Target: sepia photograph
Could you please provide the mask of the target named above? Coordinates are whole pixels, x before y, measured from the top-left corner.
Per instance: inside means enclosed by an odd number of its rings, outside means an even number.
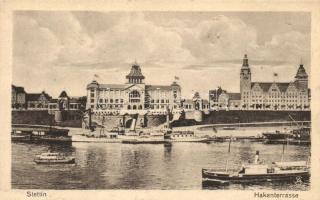
[[[310,191],[311,169],[311,102],[313,91],[310,86],[311,60],[311,12],[197,11],[73,11],[17,10],[12,13],[12,73],[11,98],[11,189],[96,190],[228,190]]]

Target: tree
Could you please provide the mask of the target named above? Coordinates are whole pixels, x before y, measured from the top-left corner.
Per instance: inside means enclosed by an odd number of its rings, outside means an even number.
[[[83,97],[79,97],[78,101],[80,104],[80,108],[81,110],[85,110],[87,100],[87,96],[81,96]]]

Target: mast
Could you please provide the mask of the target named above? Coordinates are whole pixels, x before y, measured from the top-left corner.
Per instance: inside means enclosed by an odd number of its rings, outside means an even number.
[[[283,144],[283,146],[281,158],[281,162],[283,162],[284,158],[284,153],[286,148],[287,148],[289,142],[288,139],[288,135],[286,138],[286,143]]]
[[[228,146],[228,155],[226,163],[226,168],[225,169],[227,173],[228,170],[228,163],[230,154],[231,142],[231,135],[230,138]]]
[[[91,112],[91,108],[88,109],[89,123],[89,129],[92,130],[92,123]]]

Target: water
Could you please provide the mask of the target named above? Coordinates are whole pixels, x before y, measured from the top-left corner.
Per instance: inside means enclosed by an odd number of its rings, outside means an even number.
[[[262,143],[246,142],[233,142],[231,145],[231,151],[228,156],[228,142],[224,143],[213,143],[209,144],[197,143],[175,143],[171,145],[167,145],[159,144],[155,145],[149,144],[141,144],[137,145],[113,143],[75,143],[66,146],[62,145],[45,145],[21,143],[12,143],[12,188],[17,189],[191,189],[195,190],[204,189],[241,189],[252,190],[256,189],[301,190],[309,190],[309,184],[285,183],[278,184],[268,183],[256,185],[233,185],[226,187],[209,187],[203,188],[201,178],[201,168],[208,167],[225,169],[227,157],[229,160],[229,169],[239,169],[243,161],[253,160],[256,149],[260,151],[260,158],[269,163],[273,161],[280,161],[283,145],[267,145]],[[48,151],[63,152],[76,157],[76,164],[54,165],[36,165],[33,161],[36,154]],[[306,160],[309,154],[310,147],[289,145],[287,147],[284,159],[288,161],[299,160]]]

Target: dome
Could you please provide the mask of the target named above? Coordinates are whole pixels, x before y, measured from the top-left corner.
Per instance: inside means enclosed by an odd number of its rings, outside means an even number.
[[[94,88],[98,88],[99,87],[99,83],[97,81],[93,80],[90,84],[87,85],[87,89]]]
[[[142,73],[141,70],[140,66],[139,65],[135,63],[134,66],[133,64],[130,72],[126,77],[128,79],[134,78],[143,79],[145,78]]]
[[[180,87],[180,85],[178,83],[174,81],[171,85],[173,87]]]

